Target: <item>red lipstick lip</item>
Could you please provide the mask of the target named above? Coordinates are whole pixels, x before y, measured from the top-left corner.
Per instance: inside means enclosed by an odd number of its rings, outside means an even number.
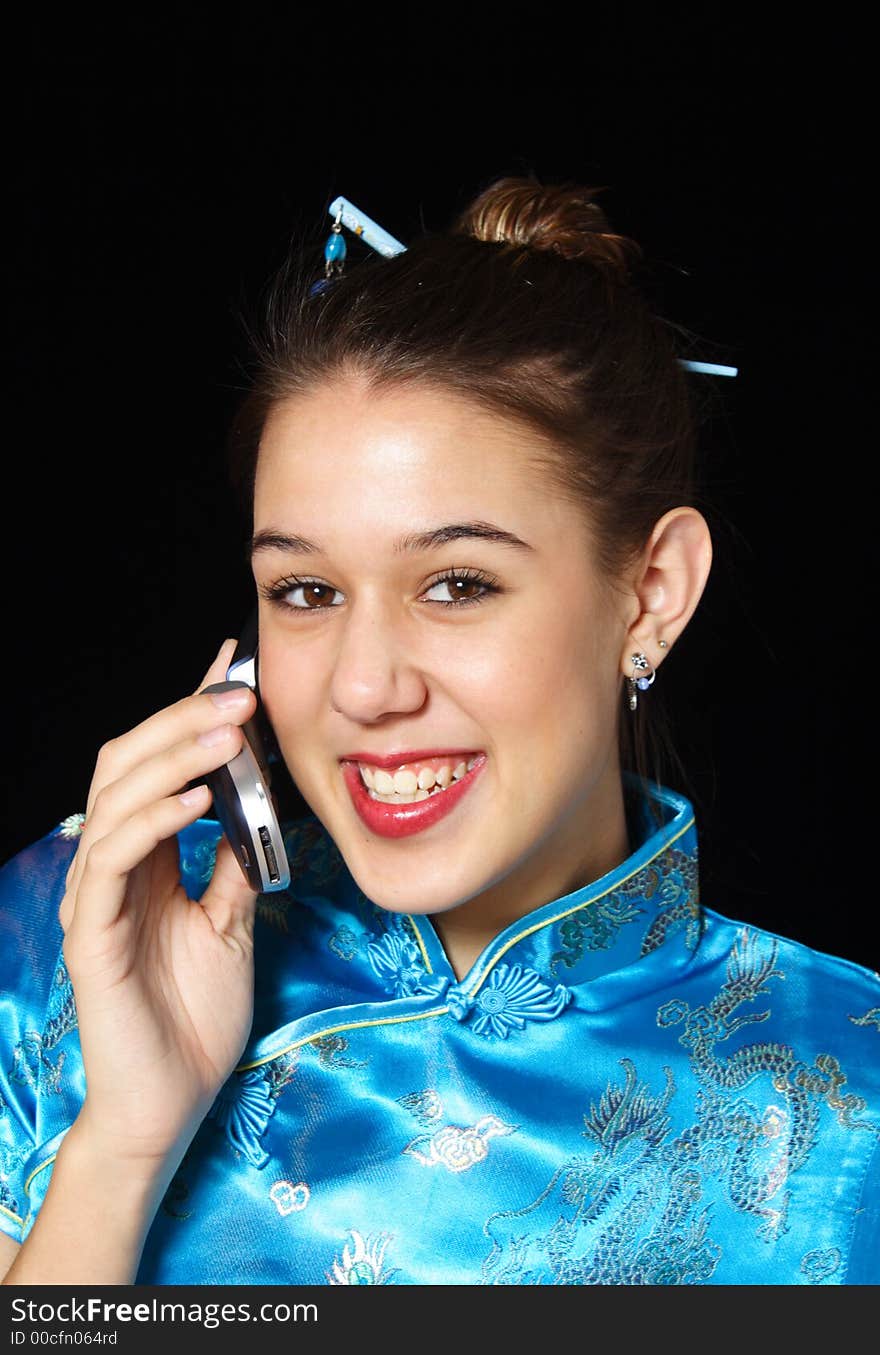
[[[369,795],[354,761],[343,760],[342,773],[356,812],[369,830],[383,837],[400,838],[418,833],[432,826],[451,813],[471,788],[488,761],[484,754],[479,754],[475,766],[457,782],[452,783],[447,789],[425,799],[408,803],[390,804],[374,800]]]
[[[473,756],[482,754],[480,749],[443,749],[404,751],[384,755],[356,752],[341,756],[339,762],[361,762],[384,769],[396,768],[405,764],[440,756],[469,759]]]

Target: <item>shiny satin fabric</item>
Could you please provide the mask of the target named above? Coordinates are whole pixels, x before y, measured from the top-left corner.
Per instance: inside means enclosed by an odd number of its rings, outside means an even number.
[[[626,773],[635,850],[619,867],[585,887],[546,903],[504,930],[458,983],[429,918],[387,913],[362,894],[321,823],[313,815],[284,826],[293,884],[286,893],[259,896],[255,934],[257,988],[253,1031],[238,1067],[216,1098],[161,1202],[145,1244],[137,1284],[866,1284],[880,1281],[880,979],[867,969],[721,916],[700,903],[697,829],[686,797]],[[75,814],[5,865],[0,880],[0,1227],[19,1242],[28,1235],[44,1198],[58,1146],[83,1101],[84,1082],[72,988],[64,966],[57,910],[83,818]],[[179,834],[182,876],[194,906],[210,879],[220,826],[205,818]]]

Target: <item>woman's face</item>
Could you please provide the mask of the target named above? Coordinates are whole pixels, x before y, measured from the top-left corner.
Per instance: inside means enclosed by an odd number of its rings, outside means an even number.
[[[602,837],[613,836],[621,811],[616,732],[627,627],[620,598],[600,583],[582,513],[561,498],[531,459],[543,448],[536,436],[517,423],[492,416],[463,398],[424,387],[371,396],[352,378],[275,405],[262,436],[255,486],[253,568],[260,596],[260,688],[285,761],[303,796],[334,839],[362,892],[386,910],[438,914],[472,900],[511,917],[578,887],[618,862],[600,862]],[[363,761],[375,795],[389,793],[377,763],[391,759],[384,769],[408,798],[387,804],[371,795],[357,766]]]

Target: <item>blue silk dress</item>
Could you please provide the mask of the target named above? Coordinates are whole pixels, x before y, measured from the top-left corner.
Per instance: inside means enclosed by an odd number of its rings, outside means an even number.
[[[309,815],[285,826],[293,883],[287,893],[259,896],[255,933],[257,989],[252,1038],[181,1162],[147,1234],[136,1284],[484,1285],[871,1284],[880,1281],[880,978],[865,968],[718,915],[699,901],[697,832],[691,803],[677,792],[624,774],[633,802],[633,854],[601,879],[535,909],[499,934],[458,983],[429,918],[386,913],[360,891],[319,819]],[[0,1226],[17,1241],[27,1238],[45,1196],[58,1146],[83,1102],[84,1082],[73,991],[63,961],[57,910],[83,818],[75,814],[7,863],[0,876]],[[204,818],[179,834],[182,874],[188,895],[197,901],[211,876],[220,827]],[[651,799],[662,811],[659,829],[647,810]]]

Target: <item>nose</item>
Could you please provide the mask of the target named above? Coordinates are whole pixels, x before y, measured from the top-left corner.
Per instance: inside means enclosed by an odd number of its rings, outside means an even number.
[[[354,722],[366,724],[375,723],[390,715],[414,713],[420,709],[428,695],[425,679],[413,658],[401,624],[395,624],[379,605],[365,606],[353,609],[342,631],[333,669],[330,694],[332,709]]]

